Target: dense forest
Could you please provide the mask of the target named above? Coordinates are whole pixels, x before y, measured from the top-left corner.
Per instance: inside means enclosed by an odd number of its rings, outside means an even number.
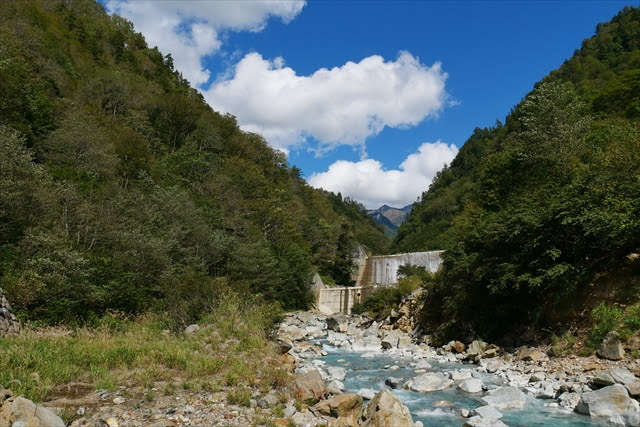
[[[583,42],[582,47],[558,69],[548,75],[513,109],[504,122],[487,129],[476,129],[449,166],[442,170],[414,208],[407,222],[401,226],[392,246],[395,251],[446,249],[444,268],[430,290],[424,320],[450,336],[465,334],[495,339],[510,331],[517,334],[517,325],[532,325],[538,328],[561,328],[567,325],[559,320],[593,288],[593,283],[610,273],[624,271],[622,294],[631,302],[640,300],[640,275],[637,254],[640,250],[640,9],[627,7],[608,23],[598,25],[595,36]]]
[[[215,113],[174,67],[172,58],[149,46],[131,23],[118,16],[109,16],[96,0],[28,1],[0,1],[0,286],[23,318],[51,323],[83,322],[110,310],[134,314],[154,309],[169,313],[178,325],[194,320],[222,288],[243,289],[289,308],[305,308],[310,300],[309,282],[316,271],[343,285],[350,281],[351,258],[357,242],[374,252],[384,252],[388,240],[359,203],[309,187],[296,167],[289,167],[285,154],[271,149],[260,135],[240,131],[234,117]]]

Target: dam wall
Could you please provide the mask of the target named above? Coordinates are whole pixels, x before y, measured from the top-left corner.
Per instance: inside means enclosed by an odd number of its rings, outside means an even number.
[[[313,281],[313,287],[316,298],[316,309],[323,313],[328,315],[337,313],[350,314],[354,303],[361,303],[373,293],[380,286],[392,286],[398,283],[398,268],[403,265],[413,265],[425,267],[429,272],[436,272],[440,267],[442,263],[441,255],[444,251],[431,251],[429,252],[419,252],[369,257],[365,258],[360,257],[355,259],[358,269],[357,273],[352,277],[356,278],[356,286],[350,287],[337,286],[333,287],[326,287],[319,276],[315,275]]]

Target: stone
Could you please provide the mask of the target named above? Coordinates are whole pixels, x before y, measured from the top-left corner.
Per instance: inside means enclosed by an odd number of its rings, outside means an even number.
[[[467,350],[466,357],[464,358],[469,359],[474,359],[479,356],[481,356],[484,352],[487,344],[479,340],[474,340],[469,346]]]
[[[555,397],[556,393],[552,385],[549,384],[544,387],[539,389],[536,393],[536,398],[545,399],[552,399]]]
[[[104,420],[104,422],[107,427],[119,427],[119,424],[116,418],[112,417],[110,417]]]
[[[593,382],[596,384],[606,386],[616,384],[621,384],[623,385],[632,383],[637,380],[634,374],[625,368],[614,368],[609,370],[605,371],[594,377]]]
[[[315,405],[314,410],[325,416],[330,416],[334,418],[349,418],[354,420],[353,425],[357,426],[357,421],[360,417],[363,403],[363,399],[359,394],[349,393],[333,397],[329,399],[322,401]]]
[[[401,349],[409,347],[412,343],[412,340],[410,336],[406,335],[402,335],[398,337],[397,348]]]
[[[381,349],[382,345],[381,339],[376,336],[368,335],[355,339],[352,345],[352,349],[355,351],[378,351]]]
[[[610,360],[614,360],[615,361],[624,359],[625,353],[622,344],[616,333],[614,331],[610,331],[606,336],[600,346],[597,350],[596,353],[599,357]]]
[[[443,374],[439,372],[435,373],[426,373],[418,376],[407,382],[404,387],[413,391],[420,392],[430,392],[447,389],[453,386],[454,382]]]
[[[452,345],[451,346],[451,351],[455,353],[462,353],[464,352],[466,348],[464,344],[462,342],[458,341],[454,341]]]
[[[322,400],[328,393],[326,386],[318,370],[314,370],[304,374],[297,375],[294,381],[294,393],[300,400],[304,401],[309,399],[316,400]]]
[[[341,381],[345,379],[346,377],[346,372],[345,368],[332,366],[327,368],[327,372],[329,376],[332,380],[336,380]]]
[[[540,382],[545,380],[545,376],[544,372],[536,372],[532,374],[529,379],[529,382],[533,383],[536,382]]]
[[[516,409],[524,407],[526,403],[526,397],[520,390],[514,387],[509,386],[505,387],[502,387],[489,391],[487,395],[480,399],[486,404],[494,407],[498,409]]]
[[[474,378],[470,378],[465,380],[458,385],[458,388],[463,391],[470,393],[477,393],[482,392],[483,384],[482,380]]]
[[[486,419],[476,415],[466,420],[464,424],[465,427],[506,427],[508,426],[498,419],[494,419],[492,418]]]
[[[327,384],[327,388],[330,393],[334,395],[342,394],[345,390],[345,387],[343,383],[337,380],[333,380]]]
[[[367,388],[363,388],[358,391],[358,394],[367,400],[370,400],[374,398],[376,394],[375,390]]]
[[[114,404],[119,405],[123,404],[125,402],[125,398],[119,396],[119,397],[114,398],[113,401]]]
[[[495,419],[499,419],[503,417],[503,414],[492,406],[486,405],[477,408],[473,410],[472,415],[477,415],[483,418],[487,419],[491,418]]]
[[[403,427],[413,427],[414,425],[412,417],[408,408],[389,390],[383,390],[377,394],[369,402],[364,409],[362,417],[363,421],[361,427],[380,427],[384,426]]]
[[[345,333],[347,332],[349,323],[347,316],[342,314],[339,314],[328,317],[326,320],[328,329],[334,331],[334,332]]]
[[[51,411],[19,395],[18,397],[9,399],[5,401],[0,410],[0,425],[26,426],[33,427],[64,427],[65,425],[61,418]]]
[[[523,348],[518,351],[516,358],[517,361],[530,361],[537,362],[549,360],[547,354],[538,349],[532,348]]]
[[[3,292],[1,287],[0,289],[0,337],[20,332],[21,326],[14,314],[13,314],[11,305],[10,305],[8,300],[4,297]]]
[[[460,381],[468,379],[472,377],[471,372],[466,370],[462,370],[464,371],[453,371],[449,373],[450,378],[454,381]]]
[[[188,335],[192,335],[196,333],[200,330],[200,326],[196,324],[192,324],[192,325],[187,326],[184,331],[185,334]]]
[[[319,419],[310,411],[306,411],[304,412],[297,412],[291,417],[291,421],[295,426],[300,427],[314,427],[320,423],[325,421]]]
[[[394,377],[390,377],[385,380],[385,385],[386,385],[392,389],[397,389],[403,380],[400,378]]]
[[[299,341],[305,339],[306,331],[296,326],[288,325],[282,325],[278,332],[278,338],[281,340],[287,340],[292,342]]]
[[[433,366],[425,359],[422,359],[418,361],[414,367],[416,369],[429,369]]]
[[[440,400],[433,402],[432,405],[437,408],[440,407],[450,407],[454,405],[453,402],[452,402],[448,400]]]
[[[636,412],[640,411],[640,406],[637,401],[629,397],[627,391],[623,385],[619,384],[614,384],[595,391],[589,392],[583,394],[575,409],[577,412],[592,416],[604,416],[608,417],[617,416],[624,412],[631,411]]]
[[[284,410],[283,414],[285,418],[289,418],[293,416],[297,411],[297,410],[295,406],[291,405],[292,406],[287,406]]]
[[[381,341],[382,348],[387,349],[397,348],[399,339],[401,334],[397,331],[388,331],[385,335]]]
[[[280,350],[282,354],[286,353],[293,348],[293,344],[291,340],[287,339],[278,339],[277,341]]]
[[[630,383],[624,384],[624,385],[628,392],[630,396],[635,397],[636,397],[640,396],[640,381],[636,380],[636,381]]]

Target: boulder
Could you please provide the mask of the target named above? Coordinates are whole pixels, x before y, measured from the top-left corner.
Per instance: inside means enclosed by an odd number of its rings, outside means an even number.
[[[14,398],[10,398],[6,400],[0,409],[0,425],[15,426],[44,427],[66,427],[62,419],[51,411],[21,396]]]
[[[482,380],[474,378],[470,378],[465,380],[458,385],[458,388],[463,391],[470,393],[477,393],[481,392],[483,388],[483,384]]]
[[[368,335],[358,338],[353,341],[352,348],[355,351],[380,351],[382,344],[381,339],[376,336],[371,335]]]
[[[479,340],[475,340],[468,347],[465,359],[474,359],[479,356],[481,356],[484,352],[486,347],[486,343],[483,343],[485,342]]]
[[[332,366],[327,368],[327,372],[330,378],[333,380],[341,381],[345,379],[346,375],[346,370],[344,369],[345,368]]]
[[[483,418],[477,415],[466,420],[464,424],[465,427],[506,427],[508,426],[498,419],[490,418]]]
[[[345,390],[345,387],[343,383],[337,380],[333,380],[327,384],[327,388],[330,393],[334,395],[342,394]]]
[[[430,392],[447,389],[453,386],[454,382],[443,374],[439,372],[435,373],[426,373],[418,376],[407,382],[404,387],[413,391],[420,392]]]
[[[328,329],[337,332],[342,333],[346,333],[348,329],[349,322],[347,316],[343,314],[337,314],[332,316],[331,316],[326,319]]]
[[[549,360],[547,354],[538,349],[532,348],[522,348],[517,352],[516,360],[520,361],[530,361],[537,362]]]
[[[616,384],[620,384],[624,385],[633,383],[637,380],[634,374],[625,368],[614,368],[609,370],[602,372],[593,379],[594,383],[599,385],[606,386]]]
[[[614,331],[609,332],[596,352],[597,355],[602,358],[615,361],[624,359],[625,354],[624,350],[621,342],[617,335]]]
[[[13,334],[20,332],[21,328],[20,324],[15,316],[12,311],[12,308],[8,300],[4,297],[3,292],[1,287],[0,289],[0,336],[3,336]]]
[[[414,425],[412,417],[409,410],[393,393],[388,390],[383,390],[374,396],[366,406],[363,412],[363,421],[360,427],[380,427],[384,426],[403,427],[413,427]]]
[[[306,335],[306,331],[303,329],[296,326],[290,325],[282,325],[279,330],[277,335],[279,339],[283,341],[287,340],[292,342],[299,341],[304,339]]]
[[[414,367],[416,369],[429,369],[433,366],[425,359],[422,359],[418,361]]]
[[[592,416],[597,416],[614,417],[628,411],[637,412],[640,410],[640,406],[637,401],[629,397],[627,391],[623,385],[619,384],[614,384],[595,391],[589,392],[583,394],[575,409],[577,412]]]
[[[449,377],[454,381],[462,381],[473,377],[470,371],[466,370],[461,370],[459,371],[453,371],[449,373]]]
[[[486,405],[492,406],[498,409],[515,409],[524,407],[526,403],[526,397],[520,390],[514,387],[509,386],[507,387],[502,387],[489,391],[488,394],[481,399]]]
[[[341,419],[341,422],[336,425],[357,427],[362,410],[363,398],[357,394],[350,393],[348,394],[344,394],[322,401],[315,405],[315,411],[316,411],[323,415]]]
[[[462,342],[458,341],[454,341],[452,345],[451,346],[451,351],[455,353],[462,353],[464,352],[466,348],[464,344]]]
[[[199,331],[200,330],[200,326],[197,324],[191,324],[184,329],[184,333],[189,336],[193,335]]]
[[[410,336],[406,335],[400,335],[398,339],[397,346],[397,348],[401,349],[409,347],[412,343],[412,340]]]
[[[636,397],[640,396],[640,381],[637,380],[635,381],[624,385],[628,392],[630,396],[635,397]]]
[[[294,393],[300,400],[304,401],[309,399],[316,400],[324,399],[328,392],[325,384],[317,369],[304,374],[299,374],[294,381]]]
[[[477,408],[473,410],[472,415],[476,416],[476,415],[486,419],[499,419],[503,417],[503,414],[492,406],[486,405]]]
[[[382,348],[386,349],[390,349],[397,348],[398,346],[398,342],[401,334],[397,331],[392,330],[386,333],[381,341]]]
[[[386,385],[392,389],[397,389],[402,382],[402,379],[400,378],[394,377],[390,377],[385,380],[385,385]]]

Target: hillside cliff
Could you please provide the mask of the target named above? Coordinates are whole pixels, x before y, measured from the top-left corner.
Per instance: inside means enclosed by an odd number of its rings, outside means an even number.
[[[584,41],[581,48],[557,70],[547,76],[513,109],[504,122],[487,129],[476,129],[449,166],[440,172],[400,229],[392,245],[392,251],[446,249],[444,268],[430,293],[425,321],[451,333],[465,331],[485,337],[501,336],[520,325],[561,329],[568,326],[561,314],[570,313],[591,289],[595,279],[622,270],[627,271],[623,295],[634,295],[640,288],[633,254],[640,251],[640,9],[626,8],[609,22],[598,25],[595,36]]]
[[[241,131],[234,117],[214,112],[173,66],[172,57],[150,47],[130,22],[118,16],[109,16],[98,2],[92,0],[28,1],[0,1],[0,285],[20,315],[54,322],[85,319],[108,310],[136,313],[151,309],[169,310],[183,323],[198,315],[224,287],[244,288],[290,308],[304,308],[309,300],[308,284],[314,270],[341,282],[350,276],[350,258],[357,242],[378,253],[389,242],[358,203],[310,187],[282,153],[271,149],[261,136]]]

